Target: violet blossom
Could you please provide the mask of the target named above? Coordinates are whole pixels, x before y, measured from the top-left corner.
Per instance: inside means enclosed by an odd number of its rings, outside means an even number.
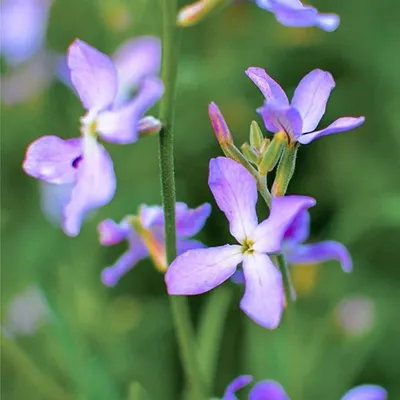
[[[329,14],[319,13],[317,9],[309,5],[305,5],[299,0],[255,0],[256,4],[261,8],[271,12],[275,15],[277,21],[283,25],[291,27],[310,27],[315,26],[325,31],[330,32],[336,30],[340,22],[339,16],[335,14]]]
[[[283,387],[277,382],[273,380],[264,380],[255,384],[249,393],[248,400],[290,400]],[[340,400],[386,400],[387,396],[386,390],[377,385],[366,384],[364,385],[357,386],[348,391]],[[229,384],[221,400],[238,400],[234,393],[237,391],[248,385],[252,380],[252,376],[248,375],[244,375],[237,378]]]
[[[105,285],[110,286],[114,286],[128,271],[132,269],[139,260],[150,256],[158,269],[164,272],[167,267],[165,249],[164,220],[164,213],[162,207],[142,205],[140,208],[138,217],[128,216],[123,219],[119,224],[110,219],[105,220],[99,224],[98,228],[101,244],[108,246],[127,240],[128,244],[128,250],[117,260],[115,264],[104,269],[102,273],[102,280]],[[190,249],[200,248],[205,246],[200,242],[190,238],[198,233],[204,225],[211,212],[211,206],[207,202],[195,209],[189,209],[185,203],[179,202],[176,205],[176,219],[177,253],[181,254]]]
[[[133,99],[121,105],[115,104],[115,99],[119,89],[117,71],[109,57],[77,38],[71,45],[68,52],[68,64],[71,74],[71,80],[87,112],[81,119],[81,137],[65,140],[55,136],[45,136],[38,139],[29,146],[23,164],[23,168],[27,174],[51,184],[62,185],[69,185],[72,189],[63,209],[62,227],[68,235],[75,236],[79,233],[82,220],[87,212],[105,205],[113,198],[116,187],[116,181],[112,161],[108,153],[102,145],[98,143],[97,136],[108,142],[123,144],[134,143],[138,138],[138,125],[143,115],[163,94],[163,85],[157,75],[144,76]],[[142,67],[147,69],[147,64]]]
[[[341,117],[322,130],[315,130],[324,114],[330,94],[335,85],[332,75],[328,72],[318,69],[312,71],[301,80],[294,93],[294,95],[290,104],[288,99],[285,93],[279,84],[268,75],[264,69],[257,67],[249,67],[246,72],[248,76],[259,88],[265,98],[265,104],[256,111],[262,116],[268,131],[275,133],[283,131],[287,136],[290,142],[297,142],[303,144],[307,144],[320,137],[357,128],[364,122],[365,117]]]
[[[266,328],[276,328],[280,322],[284,301],[284,294],[281,274],[268,255],[281,252],[283,236],[288,227],[299,213],[315,204],[315,200],[309,197],[301,196],[276,197],[272,200],[270,216],[259,224],[256,213],[257,189],[255,180],[243,166],[229,158],[219,157],[210,161],[209,185],[219,208],[224,212],[229,222],[230,232],[240,245],[225,245],[211,248],[190,250],[175,259],[167,270],[165,277],[168,293],[172,295],[197,295],[208,291],[223,283],[235,273],[238,264],[243,263],[245,282],[245,292],[240,304],[241,309],[256,322]]]

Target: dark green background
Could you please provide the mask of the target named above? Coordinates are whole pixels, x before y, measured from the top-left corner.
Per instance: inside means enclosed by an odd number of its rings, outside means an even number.
[[[312,1],[321,11],[335,11],[342,17],[338,32],[328,33],[315,29],[294,29],[280,26],[271,14],[245,2],[226,8],[195,27],[182,30],[182,46],[176,107],[176,178],[178,199],[194,207],[207,200],[213,204],[213,213],[199,237],[209,246],[230,242],[226,220],[213,201],[207,185],[208,160],[221,154],[207,116],[207,104],[213,100],[219,105],[239,145],[247,139],[250,122],[255,119],[262,124],[254,110],[262,103],[261,94],[243,72],[250,66],[263,66],[291,94],[301,78],[315,67],[331,71],[337,84],[322,122],[324,126],[341,116],[366,115],[366,123],[357,130],[322,139],[300,149],[295,177],[288,193],[312,195],[319,202],[312,212],[312,240],[336,239],[348,246],[354,259],[354,273],[344,275],[336,263],[320,266],[312,290],[300,297],[294,319],[286,319],[278,331],[267,331],[255,325],[237,308],[242,289],[229,282],[224,287],[233,293],[219,358],[214,393],[220,396],[228,382],[241,373],[253,374],[256,379],[275,378],[284,384],[293,399],[337,399],[352,386],[362,383],[377,383],[388,389],[391,399],[400,398],[399,370],[400,200],[400,133],[398,125],[400,78],[398,3],[394,0],[380,2],[369,0],[335,1]],[[43,373],[58,383],[74,399],[135,399],[129,388],[138,381],[146,390],[150,399],[178,399],[182,386],[182,377],[163,278],[148,261],[142,262],[113,289],[105,288],[98,277],[102,268],[114,262],[124,249],[124,245],[108,248],[98,245],[96,224],[107,216],[119,220],[126,214],[135,212],[138,204],[160,204],[157,137],[150,137],[128,146],[106,145],[114,160],[118,183],[115,199],[84,224],[81,234],[73,240],[48,223],[39,211],[38,183],[23,173],[21,165],[27,145],[39,136],[53,134],[66,138],[77,136],[83,110],[74,93],[57,81],[44,94],[22,105],[2,108],[1,118],[2,138],[2,300],[3,322],[8,301],[33,283],[40,285],[48,297],[52,311],[51,318],[33,336],[17,338],[15,342]],[[75,36],[110,54],[127,38],[144,34],[161,35],[161,1],[133,0],[59,0],[53,6],[47,38],[49,48],[63,53]],[[371,330],[360,336],[347,336],[335,322],[334,311],[339,301],[349,295],[369,296],[375,305],[375,320]],[[44,399],[43,383],[33,379],[28,367],[9,353],[2,355],[2,392],[5,399]],[[191,300],[195,322],[208,294]],[[112,14],[128,12],[128,23],[114,23]]]

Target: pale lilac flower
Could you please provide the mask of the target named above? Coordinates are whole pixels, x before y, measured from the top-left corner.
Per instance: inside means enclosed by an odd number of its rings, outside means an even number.
[[[50,310],[43,294],[37,286],[32,285],[12,298],[6,307],[5,317],[2,324],[2,331],[9,337],[33,335],[37,330],[50,316]]]
[[[266,127],[270,132],[275,133],[281,131],[285,132],[290,142],[298,142],[302,144],[307,144],[320,137],[353,129],[361,125],[365,119],[364,117],[341,117],[323,129],[315,131],[319,123],[325,112],[326,106],[331,90],[336,86],[331,73],[317,69],[312,71],[301,80],[294,93],[291,104],[281,86],[268,75],[264,69],[257,67],[249,67],[246,72],[248,76],[259,88],[265,98],[265,104],[256,111],[262,116]]]
[[[25,62],[32,58],[43,46],[46,32],[50,6],[51,6],[52,0],[2,0],[0,7],[1,33],[1,43],[0,50],[1,54],[5,59],[8,65],[15,66]]]
[[[278,382],[271,380],[263,380],[254,385],[248,396],[248,400],[291,400],[283,388]],[[340,400],[386,400],[387,396],[386,390],[377,385],[362,385],[354,388],[347,392]],[[228,387],[222,399],[223,400],[238,400],[234,392],[249,384],[252,380],[252,376],[238,376]]]
[[[241,309],[256,322],[265,328],[275,328],[279,325],[284,302],[284,296],[281,273],[270,259],[269,254],[281,252],[284,233],[298,213],[314,205],[316,200],[303,196],[292,196],[280,197],[272,199],[270,216],[259,224],[256,213],[257,191],[256,182],[249,172],[240,164],[228,158],[219,157],[210,161],[209,185],[219,208],[224,212],[229,222],[230,232],[240,245],[226,245],[212,248],[191,250],[178,257],[167,270],[165,277],[168,293],[172,295],[194,295],[206,292],[223,283],[235,273],[238,264],[242,263],[245,279],[245,293],[240,304]]]
[[[139,216],[135,225],[134,217],[126,217],[118,224],[112,220],[108,219],[100,223],[98,227],[101,244],[108,246],[121,242],[125,240],[128,242],[128,249],[117,261],[114,265],[104,269],[102,273],[102,280],[105,285],[110,286],[114,286],[128,271],[132,269],[139,260],[151,256],[154,263],[159,270],[164,271],[167,267],[165,249],[164,220],[164,213],[162,207],[158,206],[151,206],[141,205],[139,212]],[[206,203],[194,209],[189,209],[185,203],[178,202],[176,205],[176,219],[177,251],[179,255],[190,249],[205,247],[201,242],[189,238],[195,235],[201,230],[210,214],[211,210],[210,204]]]
[[[255,0],[256,4],[261,8],[271,12],[275,15],[277,21],[283,25],[291,27],[310,27],[314,26],[328,32],[336,30],[340,22],[339,16],[335,14],[329,14],[319,13],[317,9],[309,5],[305,5],[299,0]]]
[[[69,199],[63,209],[63,218],[62,227],[69,236],[76,236],[79,232],[82,221],[86,213],[108,203],[114,195],[116,182],[112,161],[108,153],[97,140],[97,134],[105,141],[121,144],[133,143],[137,140],[139,122],[143,115],[162,95],[163,85],[158,76],[148,76],[144,78],[134,98],[122,106],[115,105],[114,101],[119,89],[118,78],[114,65],[109,57],[78,39],[69,47],[68,64],[71,71],[71,80],[87,112],[81,119],[81,138],[64,140],[56,136],[45,136],[38,139],[28,147],[23,166],[26,173],[51,184],[68,185],[72,187]]]

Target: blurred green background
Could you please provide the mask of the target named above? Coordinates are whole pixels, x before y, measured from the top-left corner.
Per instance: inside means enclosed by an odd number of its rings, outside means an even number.
[[[345,243],[354,258],[354,273],[345,276],[335,262],[319,266],[299,266],[292,269],[299,296],[295,316],[286,315],[279,330],[269,332],[255,325],[237,308],[242,289],[229,282],[224,287],[232,296],[220,348],[213,394],[221,396],[226,385],[239,374],[252,374],[257,379],[279,379],[293,399],[339,399],[350,387],[363,383],[377,383],[389,390],[389,399],[400,399],[399,366],[400,234],[400,134],[397,115],[400,105],[400,67],[398,2],[313,0],[320,11],[334,11],[342,17],[338,31],[330,34],[314,29],[296,29],[280,26],[272,15],[247,2],[231,5],[194,28],[183,29],[176,112],[176,175],[178,199],[194,207],[206,201],[213,203],[213,212],[199,238],[211,247],[230,240],[226,220],[215,204],[207,186],[208,160],[221,154],[207,116],[208,102],[215,101],[221,108],[238,145],[247,140],[251,120],[261,121],[254,110],[262,103],[261,94],[243,72],[250,66],[263,66],[291,94],[301,78],[315,67],[331,71],[337,84],[322,122],[325,126],[341,115],[366,115],[366,124],[354,131],[324,138],[300,149],[297,170],[288,192],[315,196],[319,204],[312,210],[312,240],[334,239]],[[134,213],[140,203],[160,204],[157,137],[144,138],[132,146],[105,145],[114,159],[119,188],[113,201],[90,218],[77,238],[69,238],[47,221],[40,210],[38,183],[23,173],[21,165],[27,145],[39,136],[53,134],[66,138],[76,136],[83,110],[75,94],[56,80],[45,92],[22,105],[1,107],[2,155],[2,201],[1,208],[2,248],[1,296],[3,329],[9,325],[11,300],[33,286],[44,295],[49,306],[45,319],[31,335],[15,335],[2,346],[2,392],[4,400],[50,399],[54,382],[72,399],[178,399],[184,385],[162,275],[147,261],[142,262],[112,290],[100,283],[100,269],[113,263],[124,249],[124,244],[107,248],[99,245],[95,226],[104,218],[121,219],[126,213]],[[127,38],[144,34],[161,35],[161,1],[137,0],[56,0],[51,10],[47,41],[49,48],[62,53],[76,36],[109,54]],[[190,299],[196,324],[209,294]],[[28,319],[36,303],[28,299],[19,311]],[[140,385],[148,395],[135,394]],[[339,321],[345,311],[347,323]],[[354,297],[364,301],[348,303]]]

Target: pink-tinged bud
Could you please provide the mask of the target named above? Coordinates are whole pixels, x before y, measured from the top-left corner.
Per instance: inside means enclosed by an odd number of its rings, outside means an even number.
[[[195,25],[207,16],[211,12],[221,3],[226,0],[200,0],[198,1],[183,7],[179,12],[177,18],[177,25],[181,27],[187,27]]]
[[[212,102],[209,106],[209,116],[215,133],[218,141],[221,147],[225,147],[228,143],[233,143],[233,139],[228,127],[221,112],[216,104]]]
[[[162,123],[159,120],[152,116],[146,116],[139,121],[138,131],[141,136],[146,136],[156,134],[160,131],[162,127]]]

